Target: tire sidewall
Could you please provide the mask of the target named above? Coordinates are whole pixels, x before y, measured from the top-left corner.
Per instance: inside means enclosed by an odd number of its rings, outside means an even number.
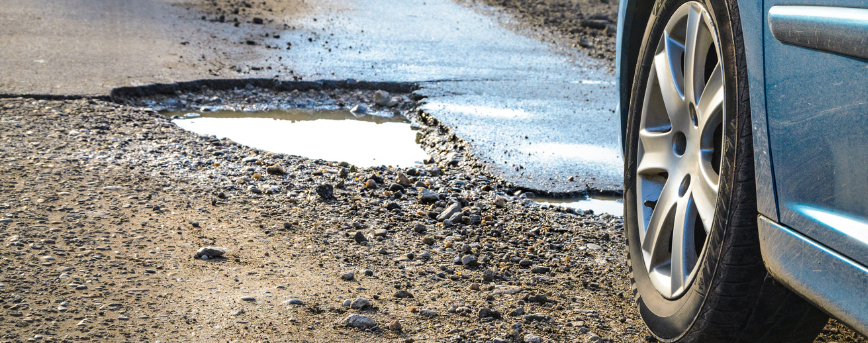
[[[725,113],[723,153],[721,167],[718,198],[712,228],[707,238],[706,246],[699,258],[699,269],[688,290],[679,298],[672,300],[664,298],[651,283],[642,254],[639,236],[636,194],[636,156],[638,144],[638,131],[651,62],[663,29],[677,8],[690,1],[680,0],[665,0],[656,2],[644,36],[633,85],[628,122],[624,180],[625,226],[629,252],[629,262],[634,294],[640,314],[654,336],[663,341],[676,341],[689,331],[701,310],[712,287],[726,234],[733,183],[735,179],[734,165],[737,139],[737,120],[743,116],[738,114],[739,86],[747,81],[737,79],[736,53],[728,8],[724,1],[698,0],[709,12],[719,37],[720,53],[726,82],[724,88],[725,94],[724,109]]]

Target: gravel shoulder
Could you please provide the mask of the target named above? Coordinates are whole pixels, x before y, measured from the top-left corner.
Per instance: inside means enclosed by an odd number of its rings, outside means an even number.
[[[621,218],[605,215],[583,214],[542,206],[507,194],[509,187],[462,163],[413,169],[364,168],[255,150],[236,143],[186,132],[152,110],[92,100],[49,101],[18,98],[0,100],[0,142],[0,213],[1,256],[0,292],[4,310],[2,340],[107,341],[300,340],[314,342],[394,341],[411,342],[583,341],[645,342],[648,335],[635,313],[624,266]],[[818,342],[860,341],[859,336],[833,321]],[[195,256],[202,247],[221,247],[223,252],[206,251]]]

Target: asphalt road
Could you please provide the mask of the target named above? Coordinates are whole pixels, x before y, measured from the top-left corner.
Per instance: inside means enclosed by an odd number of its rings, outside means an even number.
[[[470,143],[475,154],[506,179],[524,187],[556,192],[621,189],[621,165],[615,113],[615,80],[604,61],[572,53],[505,27],[502,17],[493,17],[446,0],[387,1],[383,0],[321,1],[286,0],[253,8],[221,23],[211,12],[218,3],[201,4],[197,1],[132,1],[85,0],[61,1],[0,1],[0,62],[0,94],[105,95],[116,87],[216,78],[272,77],[288,80],[352,79],[374,81],[421,82],[425,110],[456,129],[457,134]],[[253,24],[252,16],[264,17],[263,24]]]

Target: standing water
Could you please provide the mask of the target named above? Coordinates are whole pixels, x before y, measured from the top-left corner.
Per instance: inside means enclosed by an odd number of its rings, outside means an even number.
[[[529,197],[529,199],[539,203],[584,210],[584,211],[591,210],[598,214],[605,213],[615,216],[623,216],[623,204],[621,196],[594,196],[587,196],[564,198],[538,197],[540,196]]]
[[[186,130],[204,135],[213,135],[219,138],[227,138],[244,145],[268,151],[331,161],[347,162],[362,167],[368,167],[384,165],[410,167],[421,163],[427,156],[420,144],[421,135],[406,118],[398,116],[389,117],[373,115],[357,116],[345,109],[328,110],[287,109],[256,112],[225,111],[205,112],[164,112],[166,116],[177,118],[173,122]]]

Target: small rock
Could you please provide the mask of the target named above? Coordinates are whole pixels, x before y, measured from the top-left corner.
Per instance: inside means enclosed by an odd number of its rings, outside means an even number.
[[[532,273],[540,274],[544,274],[550,272],[551,269],[549,267],[539,266],[532,269]]]
[[[462,209],[460,204],[458,203],[454,203],[448,207],[442,212],[438,215],[437,220],[442,222],[443,221],[447,219],[449,219],[454,215],[461,212]]]
[[[256,301],[255,297],[251,296],[244,296],[240,298],[240,300],[245,301],[252,302]]]
[[[266,168],[266,170],[267,174],[272,175],[282,175],[286,174],[284,168],[278,165],[273,165]]]
[[[519,307],[509,313],[508,316],[514,317],[521,316],[525,314],[525,311],[523,307]]]
[[[427,245],[433,245],[435,242],[434,238],[429,236],[427,236],[423,238],[422,242]]]
[[[461,259],[461,264],[467,267],[473,267],[477,265],[478,264],[477,259],[477,257],[473,255],[464,255]]]
[[[315,191],[318,195],[321,198],[325,200],[330,200],[335,198],[334,195],[334,189],[332,185],[330,184],[325,183],[320,185],[316,187]]]
[[[439,200],[439,195],[427,189],[422,189],[419,193],[418,198],[419,202],[424,204],[433,203]]]
[[[483,283],[489,283],[493,281],[495,277],[495,272],[491,270],[486,270],[483,272],[483,276],[482,279]]]
[[[203,247],[197,250],[194,257],[199,258],[203,256],[207,256],[210,258],[221,257],[226,253],[226,249],[221,247],[213,247],[209,246],[207,247]]]
[[[402,330],[402,326],[398,320],[393,320],[393,321],[389,323],[388,328],[390,331],[397,332],[401,332]]]
[[[602,246],[592,243],[587,243],[586,246],[588,250],[597,251],[599,251],[603,249]]]
[[[354,240],[358,243],[360,244],[363,242],[367,242],[368,240],[365,236],[361,231],[357,231],[354,236]]]
[[[528,334],[524,336],[524,342],[527,343],[540,343],[542,342],[542,338],[538,336],[536,336],[532,334]]]
[[[532,314],[524,315],[523,320],[528,323],[540,321],[547,321],[551,318],[550,317],[537,313]]]
[[[340,276],[345,281],[350,281],[354,280],[354,273],[352,272],[348,272]]]
[[[370,301],[364,298],[356,298],[356,299],[352,301],[350,307],[353,309],[362,309],[370,306]]]
[[[498,287],[494,290],[494,294],[514,294],[518,293],[522,291],[522,288],[519,286],[501,286],[503,287]]]
[[[499,208],[504,208],[506,205],[506,200],[502,197],[497,197],[494,201],[494,205]]]
[[[389,94],[389,93],[382,90],[377,90],[374,94],[374,98],[373,96],[374,102],[378,105],[383,106],[387,105],[390,99]]]
[[[285,304],[294,305],[302,305],[305,303],[301,300],[296,298],[294,298],[284,301]]]
[[[420,224],[416,224],[414,227],[414,232],[419,233],[424,233],[427,231],[427,227],[424,225]]]
[[[378,186],[377,182],[371,179],[368,179],[365,184],[366,188],[370,189],[374,189],[378,188]]]
[[[360,104],[355,105],[351,110],[352,113],[356,115],[364,115],[368,113],[368,111],[367,107],[363,104],[359,103]]]
[[[398,172],[395,181],[398,184],[405,187],[409,187],[411,185],[411,181],[401,172]]]
[[[400,290],[395,293],[395,298],[413,298],[414,296],[412,294],[405,290]]]
[[[522,259],[519,263],[520,266],[525,268],[530,266],[534,263],[530,260],[526,259]]]
[[[345,318],[343,322],[348,326],[360,329],[368,329],[376,326],[376,321],[373,319],[363,315],[353,314]]]
[[[253,19],[253,23],[256,24],[263,24],[263,19],[258,17],[254,17]]]
[[[481,308],[478,313],[478,317],[481,319],[488,318],[501,319],[502,317],[501,313],[498,311],[492,309],[486,308]]]
[[[384,229],[376,229],[374,235],[376,236],[383,237],[387,236],[388,232],[388,230]]]
[[[435,311],[430,309],[422,309],[419,314],[422,316],[427,317],[433,317],[438,315],[439,314]]]

